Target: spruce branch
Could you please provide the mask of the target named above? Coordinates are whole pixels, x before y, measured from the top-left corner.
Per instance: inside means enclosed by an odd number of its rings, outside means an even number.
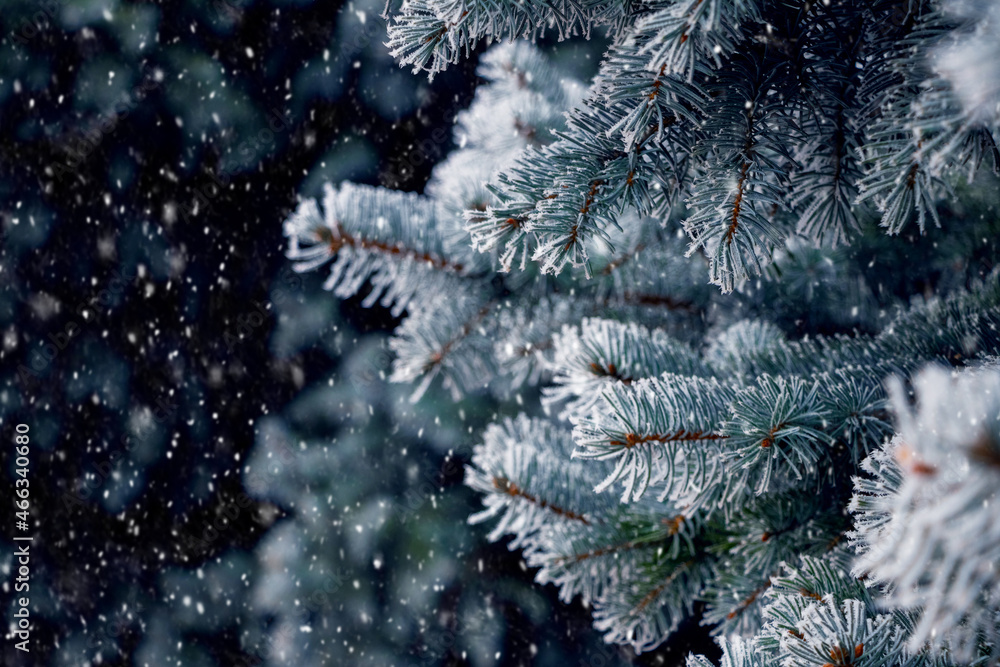
[[[530,566],[540,568],[536,579],[541,583],[554,583],[560,587],[560,598],[567,601],[579,594],[585,603],[590,604],[603,598],[638,574],[645,571],[665,556],[671,560],[694,555],[698,522],[663,519],[662,507],[647,505],[619,507],[606,514],[603,522],[597,525],[583,526],[566,523],[556,524],[546,531],[545,539],[537,542],[525,555]]]
[[[489,378],[494,367],[494,360],[490,352],[492,345],[486,333],[487,326],[494,321],[490,319],[497,303],[480,295],[453,294],[442,294],[425,302],[404,321],[390,341],[390,348],[397,356],[390,380],[396,382],[410,382],[419,381],[411,397],[412,402],[418,401],[438,374],[444,376],[445,384],[456,398],[465,393],[483,389],[485,385],[484,378]]]
[[[737,635],[730,638],[721,638],[717,640],[722,651],[721,667],[772,667],[773,663],[766,658],[768,657],[757,650],[752,641],[746,641]],[[689,655],[686,662],[686,667],[713,667],[713,663],[703,656]]]
[[[856,494],[851,506],[858,518],[858,528],[849,536],[861,555],[853,571],[866,574],[871,581],[883,585],[886,598],[894,607],[917,611],[917,622],[909,638],[909,648],[917,651],[927,643],[965,660],[972,660],[985,645],[992,660],[1000,653],[1000,629],[995,621],[1000,609],[1000,589],[993,564],[1000,553],[1000,528],[991,507],[1000,478],[1000,375],[995,368],[967,370],[956,375],[932,366],[916,377],[917,407],[912,409],[899,382],[893,385],[893,407],[898,417],[900,434],[881,451],[872,454],[864,468],[875,477],[856,480]]]
[[[815,468],[831,444],[830,436],[823,431],[829,424],[820,399],[820,383],[792,377],[788,379],[761,374],[755,384],[740,391],[733,399],[730,418],[721,426],[722,432],[728,435],[725,458],[731,465],[731,469],[749,471],[749,476],[738,475],[737,480],[758,495],[765,493],[775,484],[774,475],[792,475],[797,479],[802,479]]]
[[[480,40],[497,41],[523,37],[535,37],[545,32],[546,27],[553,27],[561,39],[578,34],[588,35],[593,26],[619,21],[634,9],[630,0],[601,0],[594,2],[581,2],[577,0],[541,0],[529,3],[516,0],[502,0],[487,2],[480,0],[406,0],[398,14],[391,16],[388,45],[392,54],[403,65],[410,65],[416,70],[426,70],[432,75],[457,62],[463,55],[467,56]]]
[[[747,61],[730,63],[728,76],[718,85],[715,102],[717,110],[711,115],[703,129],[710,138],[701,151],[707,160],[702,183],[687,200],[692,213],[683,223],[692,243],[690,253],[702,248],[709,257],[709,280],[728,293],[752,275],[759,274],[775,248],[783,243],[786,235],[770,212],[785,206],[779,183],[787,177],[787,162],[792,159],[784,148],[789,127],[768,95],[777,72],[767,72],[760,63],[751,58]]]
[[[322,212],[315,200],[305,200],[285,223],[285,233],[291,243],[287,254],[298,271],[311,270],[332,260],[332,266],[325,287],[341,298],[350,298],[368,284],[372,287],[364,302],[365,307],[380,303],[390,308],[397,317],[418,294],[423,285],[432,284],[441,289],[462,290],[463,279],[477,266],[476,258],[440,231],[441,212],[434,202],[416,195],[390,192],[370,187],[345,184],[338,189],[327,185]]]
[[[565,327],[562,332],[554,337],[553,386],[545,388],[543,402],[550,409],[565,402],[560,417],[571,420],[589,414],[600,404],[602,388],[620,383],[627,386],[644,378],[655,377],[667,371],[683,375],[706,375],[707,369],[693,350],[657,330],[652,331],[636,325],[627,325],[613,321],[587,318],[583,320],[579,328]]]
[[[590,528],[599,521],[612,505],[602,499],[596,498],[574,484],[558,484],[553,482],[560,476],[565,482],[593,474],[568,460],[572,445],[568,431],[544,421],[529,419],[523,416],[492,425],[483,434],[483,444],[476,449],[467,479],[469,485],[485,494],[486,509],[470,517],[472,524],[494,517],[500,517],[491,534],[494,540],[506,533],[516,534],[510,548],[535,544],[542,539],[551,519]]]
[[[643,576],[610,591],[594,605],[595,628],[605,633],[605,641],[631,644],[636,651],[643,651],[659,643],[659,638],[670,634],[691,610],[694,597],[710,574],[710,559],[694,557],[681,560],[664,558],[648,567]]]
[[[610,386],[602,392],[605,408],[579,419],[574,430],[574,438],[577,444],[574,457],[616,461],[615,469],[594,490],[600,492],[619,480],[623,482],[622,501],[640,499],[651,483],[666,481],[665,495],[675,498],[692,487],[699,489],[720,463],[718,442],[725,434],[719,432],[724,413],[734,395],[733,389],[711,378],[687,377],[665,373],[658,377],[637,382],[630,387]]]
[[[635,29],[642,43],[639,53],[648,58],[650,69],[659,68],[660,73],[680,74],[692,78],[698,63],[706,61],[720,64],[722,58],[732,53],[741,36],[739,28],[741,23],[750,23],[760,20],[756,3],[739,0],[687,0],[673,3],[637,22]]]

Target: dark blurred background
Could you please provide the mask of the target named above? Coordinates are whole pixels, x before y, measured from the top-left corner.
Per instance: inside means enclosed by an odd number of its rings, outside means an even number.
[[[479,428],[509,408],[483,396],[456,406],[440,391],[411,406],[407,389],[384,382],[391,360],[384,341],[394,322],[387,312],[336,300],[322,290],[321,276],[293,274],[283,256],[282,222],[301,196],[316,196],[325,181],[350,180],[418,191],[451,145],[429,139],[468,104],[476,86],[476,56],[431,81],[397,67],[384,48],[383,0],[355,2],[236,0],[149,2],[106,0],[0,0],[0,410],[4,489],[14,489],[13,426],[30,426],[32,654],[26,656],[5,636],[3,665],[577,665],[616,665],[633,661],[630,651],[604,646],[581,605],[558,603],[552,587],[535,587],[517,552],[485,543],[483,528],[465,524],[479,500],[462,485],[462,467]],[[670,645],[640,659],[643,664],[680,664],[687,650],[714,653],[705,631],[692,622]],[[11,628],[14,518],[10,510],[0,537],[4,626]],[[548,46],[586,77],[602,42]]]

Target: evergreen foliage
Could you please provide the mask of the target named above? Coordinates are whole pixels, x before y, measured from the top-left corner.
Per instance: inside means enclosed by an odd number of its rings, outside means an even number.
[[[1000,653],[996,513],[1000,331],[1000,269],[994,270],[996,217],[975,214],[980,195],[998,188],[988,171],[1000,167],[1000,67],[982,64],[983,82],[974,84],[963,69],[973,43],[995,53],[999,16],[989,3],[924,0],[695,0],[499,2],[412,0],[392,14],[388,42],[401,63],[433,74],[471,53],[478,43],[556,33],[562,38],[605,32],[612,42],[590,87],[571,81],[537,49],[521,41],[490,48],[479,67],[485,82],[455,127],[456,150],[437,168],[424,196],[346,185],[330,186],[323,205],[305,200],[286,223],[291,256],[303,271],[333,262],[328,286],[342,297],[362,293],[406,316],[393,338],[395,380],[415,383],[414,401],[439,377],[458,396],[482,391],[532,404],[517,418],[502,416],[482,434],[466,479],[487,506],[472,521],[495,520],[492,539],[510,535],[541,583],[555,583],[566,601],[580,595],[607,640],[645,651],[662,643],[701,602],[730,666],[984,665]],[[917,387],[916,413],[904,387]]]

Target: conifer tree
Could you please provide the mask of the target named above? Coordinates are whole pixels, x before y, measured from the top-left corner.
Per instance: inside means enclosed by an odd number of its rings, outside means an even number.
[[[554,583],[566,601],[580,596],[606,640],[644,651],[663,643],[700,601],[730,666],[991,665],[1000,655],[1000,520],[993,509],[1000,481],[1000,270],[994,270],[998,222],[991,205],[1000,159],[1000,58],[1000,12],[992,2],[929,0],[408,0],[389,17],[389,43],[399,63],[433,75],[492,41],[478,68],[484,83],[455,126],[456,150],[437,167],[423,195],[348,184],[329,186],[322,202],[304,201],[285,223],[290,257],[302,271],[330,264],[327,287],[341,298],[357,294],[404,317],[393,338],[393,380],[414,384],[413,401],[439,380],[456,395],[490,391],[499,404],[497,421],[480,434],[466,482],[482,493],[485,509],[470,520],[493,522],[492,539],[510,535],[541,583]],[[544,34],[586,38],[599,31],[611,40],[593,82],[573,82],[530,41]],[[502,414],[513,402],[524,408],[518,416]]]

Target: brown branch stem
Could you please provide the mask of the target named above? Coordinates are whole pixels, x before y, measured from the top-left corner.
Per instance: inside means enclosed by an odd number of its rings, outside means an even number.
[[[522,489],[515,483],[505,477],[501,477],[493,476],[493,486],[498,490],[513,498],[521,498],[532,504],[548,510],[561,517],[581,522],[586,525],[590,525],[589,520],[581,514],[552,504],[545,500]]]

